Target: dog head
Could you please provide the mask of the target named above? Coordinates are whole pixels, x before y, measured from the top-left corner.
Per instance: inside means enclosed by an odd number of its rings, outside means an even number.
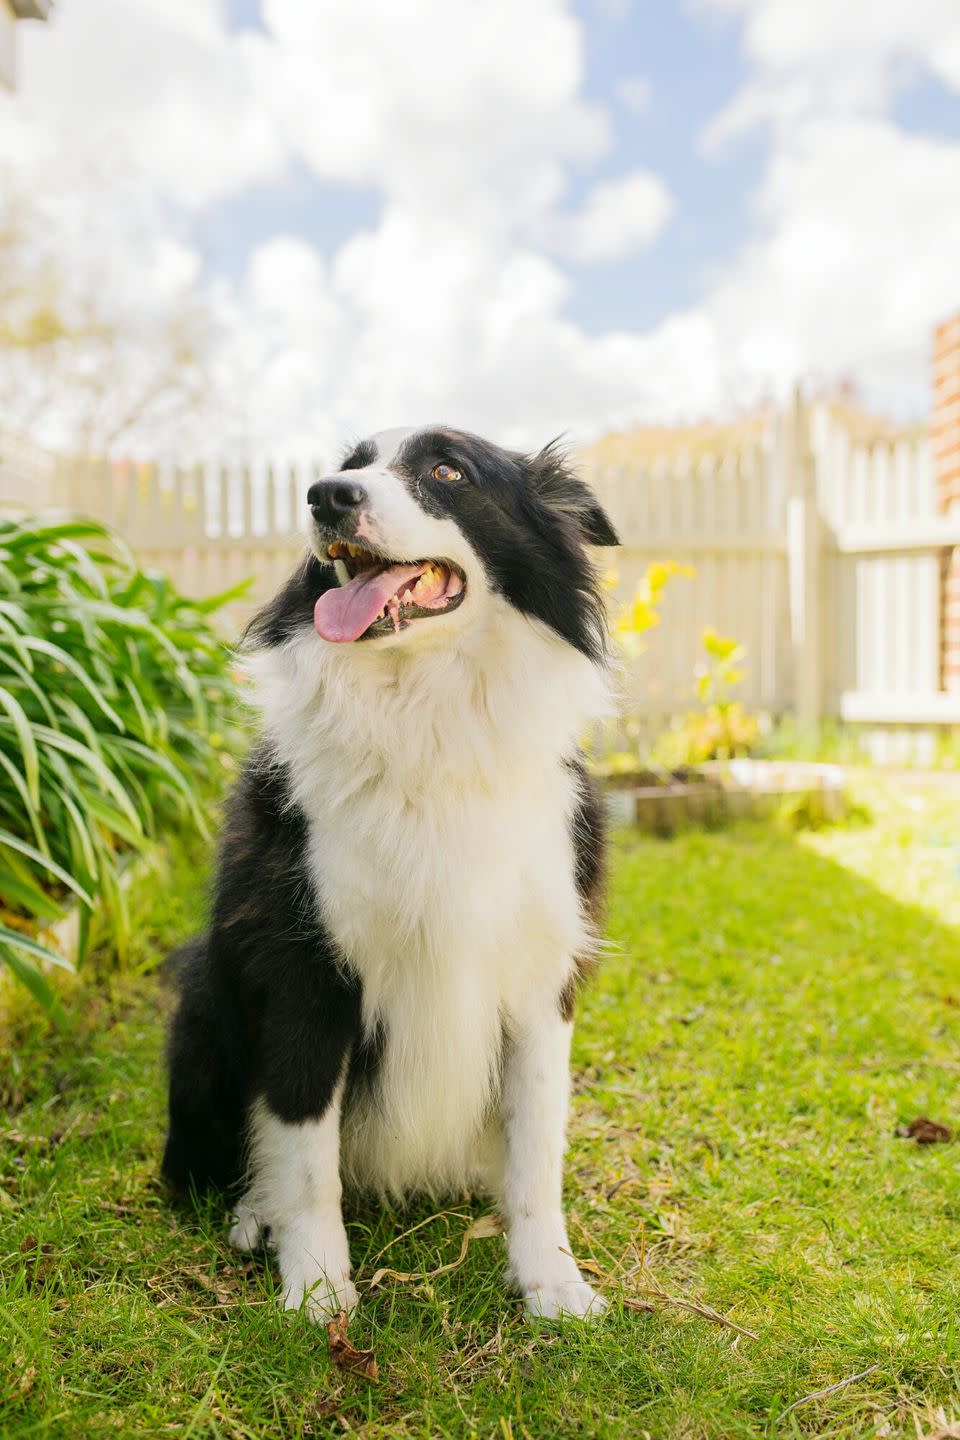
[[[336,471],[313,482],[306,496],[311,557],[281,595],[252,623],[253,643],[275,643],[304,623],[307,608],[322,643],[397,648],[437,644],[491,618],[503,603],[541,622],[582,653],[599,660],[605,652],[605,621],[589,546],[617,545],[617,534],[592,492],[568,465],[555,444],[530,457],[507,450],[460,430],[434,427],[419,430],[382,432],[352,447]]]

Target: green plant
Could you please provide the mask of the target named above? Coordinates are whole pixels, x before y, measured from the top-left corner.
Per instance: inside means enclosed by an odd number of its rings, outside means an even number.
[[[759,738],[759,721],[732,693],[742,679],[742,664],[746,654],[745,646],[708,628],[703,632],[702,643],[706,658],[698,675],[696,689],[703,708],[681,715],[660,740],[656,748],[657,759],[670,765],[697,765],[712,759],[726,759],[750,753]]]
[[[798,724],[794,716],[789,713],[784,715],[763,739],[760,751],[765,758],[789,760],[827,762],[850,766],[863,766],[871,763],[869,752],[864,746],[862,734],[853,726],[831,719],[824,719],[815,729],[806,730]]]
[[[231,762],[226,737],[233,690],[229,652],[212,626],[210,615],[237,592],[197,602],[183,597],[166,578],[141,571],[118,537],[94,521],[56,517],[0,521],[0,961],[51,1013],[63,1013],[42,969],[45,962],[70,968],[86,954],[94,912],[107,917],[114,952],[123,960],[129,937],[127,909],[118,869],[125,858],[143,851],[167,828],[205,828],[205,802]],[[78,909],[77,939],[71,948],[55,932],[69,901]]]
[[[612,627],[615,642],[625,655],[634,656],[643,651],[645,633],[662,623],[660,612],[664,599],[664,591],[669,580],[676,577],[691,578],[695,572],[693,567],[669,561],[651,563],[647,568],[631,600],[620,608]],[[611,590],[618,582],[617,572],[609,572],[606,578],[606,587]]]
[[[619,604],[611,622],[611,633],[616,649],[624,659],[634,659],[645,650],[647,633],[661,624],[661,612],[668,582],[677,577],[690,578],[695,574],[694,568],[671,560],[648,565],[630,600]],[[590,761],[594,773],[603,780],[614,778],[622,782],[646,769],[641,757],[641,727],[636,717],[627,714],[598,738],[593,736],[599,753]],[[614,569],[604,575],[604,586],[609,594],[620,584],[620,576]]]

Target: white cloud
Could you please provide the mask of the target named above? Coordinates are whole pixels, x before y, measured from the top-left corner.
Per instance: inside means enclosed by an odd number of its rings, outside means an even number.
[[[931,326],[960,303],[956,258],[960,251],[960,143],[901,131],[886,115],[901,85],[927,71],[960,91],[960,10],[952,0],[873,0],[868,22],[859,7],[818,0],[705,0],[708,4],[743,15],[745,50],[753,65],[743,89],[707,128],[707,146],[722,144],[750,125],[770,125],[773,143],[769,167],[754,202],[757,232],[714,287],[706,303],[735,372],[746,387],[783,389],[797,377],[854,375],[872,402],[901,412],[923,413],[928,403],[927,353]]]
[[[402,7],[384,0],[356,0],[350,5],[312,5],[301,0],[266,0],[263,13],[272,40],[257,53],[260,93],[269,98],[288,143],[319,177],[377,186],[387,198],[415,202],[446,212],[465,206],[474,218],[499,204],[517,221],[555,202],[563,187],[565,165],[593,163],[612,143],[607,111],[582,99],[582,30],[562,0],[488,0],[481,6],[451,6],[447,0],[418,0]]]
[[[673,200],[664,182],[652,172],[639,169],[615,180],[599,183],[591,189],[579,214],[551,219],[547,232],[561,254],[580,262],[600,262],[619,259],[649,245],[661,234],[673,211]]]
[[[217,393],[201,432],[208,447],[327,455],[345,434],[399,422],[444,419],[529,445],[563,429],[577,436],[640,418],[698,417],[809,373],[858,372],[877,398],[923,406],[928,326],[956,302],[957,209],[944,199],[960,192],[960,145],[902,134],[885,115],[904,75],[925,68],[960,88],[957,0],[874,0],[869,19],[829,0],[698,0],[742,16],[749,78],[707,133],[714,145],[751,123],[767,127],[774,148],[757,196],[751,240],[694,306],[647,333],[590,334],[568,318],[571,283],[563,261],[605,263],[650,246],[670,219],[673,202],[662,177],[640,169],[593,185],[577,212],[565,202],[572,176],[595,168],[614,140],[609,110],[584,98],[584,35],[568,0],[489,0],[483,7],[451,6],[448,0],[357,0],[338,6],[306,0],[264,0],[266,32],[229,33],[221,0],[70,0],[47,26],[25,27],[21,94],[0,100],[0,161],[28,180],[49,211],[49,243],[116,306],[142,314],[145,333],[185,291],[203,289],[223,337],[213,361]],[[274,235],[254,250],[240,282],[204,278],[196,235],[211,204],[282,176],[298,164],[318,178],[372,188],[382,203],[377,219],[326,255],[304,236]],[[153,428],[136,437],[142,447],[194,443],[197,435]],[[635,112],[649,94],[640,76],[625,76],[614,94]]]
[[[897,92],[923,70],[934,74],[947,86],[960,90],[960,7],[952,0],[870,0],[868,11],[861,5],[824,0],[698,0],[701,7],[739,15],[744,23],[744,51],[754,67],[751,77],[733,101],[715,117],[704,136],[710,146],[766,120],[789,126],[806,119],[883,113]]]
[[[56,190],[55,173],[90,167],[90,155],[110,157],[92,180],[59,187],[109,218],[117,216],[124,184],[141,187],[156,225],[184,229],[168,202],[189,214],[302,162],[317,178],[373,187],[384,202],[378,221],[325,258],[303,238],[277,236],[254,251],[240,287],[217,286],[210,296],[226,338],[215,363],[221,398],[212,432],[237,445],[300,450],[327,446],[334,434],[416,416],[449,418],[532,443],[543,429],[585,428],[643,404],[645,339],[590,338],[563,317],[570,281],[536,241],[552,235],[561,249],[584,259],[614,258],[650,241],[665,220],[670,201],[658,177],[641,171],[590,191],[580,214],[557,215],[572,171],[595,164],[613,141],[609,112],[583,98],[583,32],[565,0],[491,0],[481,8],[450,7],[446,0],[416,0],[402,8],[383,0],[357,0],[350,6],[317,6],[306,0],[266,0],[262,13],[269,34],[227,33],[222,3],[77,0],[49,27],[32,35],[23,90],[15,105],[21,168]],[[111,245],[108,283],[119,292],[146,275],[121,219]]]
[[[45,143],[56,150],[65,173],[72,167],[84,168],[96,157],[107,157],[114,173],[141,176],[160,197],[196,209],[257,182],[278,178],[288,161],[288,153],[276,121],[258,89],[258,58],[266,46],[265,38],[252,32],[229,36],[223,27],[222,7],[211,0],[123,3],[118,0],[76,0],[55,7],[46,26],[25,26],[19,95],[15,102],[22,153]]]
[[[236,444],[262,448],[270,434],[283,436],[283,448],[296,454],[331,454],[341,437],[382,425],[444,421],[491,434],[512,445],[536,445],[554,433],[588,434],[606,423],[627,424],[640,411],[655,415],[684,406],[696,409],[716,363],[705,319],[675,322],[649,338],[624,333],[591,338],[562,315],[570,284],[561,268],[530,250],[514,249],[508,254],[450,245],[448,234],[427,245],[414,217],[392,207],[378,228],[346,243],[328,272],[313,251],[299,242],[273,242],[254,253],[241,302],[246,372],[256,379],[256,401],[230,430]],[[673,385],[682,357],[692,388],[681,392]]]
[[[960,145],[904,134],[887,122],[867,119],[806,126],[775,155],[758,200],[764,232],[748,246],[711,297],[710,310],[742,369],[762,382],[783,384],[804,373],[829,379],[843,373],[857,375],[874,399],[899,410],[925,408],[927,389],[926,357],[931,327],[960,302],[956,258],[960,253],[960,204],[944,204],[945,196],[960,196]]]

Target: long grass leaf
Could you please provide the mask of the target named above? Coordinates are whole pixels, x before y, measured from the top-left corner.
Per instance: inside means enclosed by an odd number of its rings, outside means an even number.
[[[89,906],[93,903],[92,898],[80,883],[66,870],[27,842],[5,830],[0,829],[0,847],[7,847],[30,858],[64,884]]]
[[[6,712],[16,734],[24,765],[24,776],[33,805],[40,806],[39,782],[39,757],[36,739],[28,717],[16,697],[6,687],[0,686],[0,705]]]
[[[41,637],[25,637],[23,641],[24,647],[34,652],[43,654],[70,672],[102,712],[121,733],[126,728],[123,721],[90,678],[79,663],[61,647]]]
[[[60,1024],[65,1023],[66,1017],[61,1004],[43,974],[13,945],[0,943],[0,958],[15,978],[26,989],[48,1014]]]

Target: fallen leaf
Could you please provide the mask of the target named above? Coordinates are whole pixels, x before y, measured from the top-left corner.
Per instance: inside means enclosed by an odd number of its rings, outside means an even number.
[[[949,1142],[952,1138],[952,1133],[947,1127],[924,1116],[916,1118],[907,1125],[897,1127],[896,1134],[901,1138],[910,1138],[920,1145],[926,1145]]]
[[[327,1326],[329,1353],[332,1361],[338,1368],[360,1374],[375,1384],[379,1378],[377,1362],[373,1350],[358,1350],[350,1341],[347,1334],[348,1317],[346,1311],[341,1310],[329,1321]]]

